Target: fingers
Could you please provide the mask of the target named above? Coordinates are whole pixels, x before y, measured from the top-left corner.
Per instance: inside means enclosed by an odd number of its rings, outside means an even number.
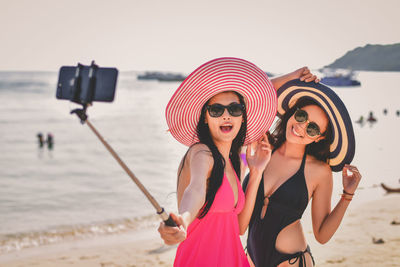
[[[344,190],[349,193],[354,194],[355,190],[356,190],[361,179],[361,175],[357,167],[350,165],[346,164],[343,169],[343,182]],[[351,172],[351,175],[349,175],[349,172]]]
[[[309,82],[314,81],[318,78],[317,77],[316,75],[310,75],[312,76],[308,78],[304,81]]]
[[[172,245],[177,244],[185,240],[186,236],[186,232],[183,226],[182,225],[178,227],[172,227],[166,226],[164,222],[161,222],[158,228],[158,232],[159,232],[161,237],[164,241],[164,243],[168,245]]]
[[[249,144],[248,146],[247,144],[246,153],[246,159],[250,158],[251,156],[251,144]]]
[[[269,142],[267,134],[263,134],[262,138],[258,141],[258,143],[261,147],[262,150],[271,150],[271,144]]]
[[[348,177],[348,169],[346,165],[345,165],[342,170],[343,176]]]
[[[351,172],[360,174],[360,173],[357,167],[353,165],[345,164],[343,169],[345,169],[351,171]]]
[[[310,74],[310,71],[308,67],[306,66],[303,67],[299,70],[301,70],[301,74],[304,75],[308,74],[309,72]]]
[[[264,150],[270,150],[272,149],[271,146],[269,142],[262,141],[260,144],[261,145],[261,149]]]
[[[301,81],[310,82],[314,81],[314,82],[318,83],[320,80],[316,75],[312,74],[308,67],[304,67],[300,69],[300,79]]]
[[[300,79],[302,81],[308,82],[315,81],[318,79],[317,76],[312,74],[313,73],[309,73],[307,74],[302,76]]]
[[[178,231],[178,227],[167,227],[164,222],[161,222],[158,228],[158,231],[165,244],[169,245],[173,243],[172,242],[171,235],[173,235]]]
[[[262,137],[259,139],[257,143],[260,143],[258,144],[265,142],[269,144],[269,140],[267,135],[265,132]]]
[[[357,167],[353,165],[350,165],[346,164],[345,167],[347,167],[349,170],[359,172]]]
[[[178,232],[179,230],[179,228],[178,227],[174,227],[166,226],[164,222],[161,222],[158,228],[158,232],[162,235],[167,234],[174,234]]]
[[[302,81],[304,81],[308,79],[314,75],[312,73],[308,73],[306,74],[301,76],[300,79]]]
[[[269,144],[269,141],[267,133],[264,133],[262,137],[262,140],[268,142]]]
[[[306,76],[310,74],[310,71],[308,67],[306,66],[301,68],[297,71],[295,72],[299,73],[299,77],[300,75],[299,79],[302,81],[304,81]]]
[[[362,176],[361,175],[361,174],[356,166],[346,164],[343,169],[343,176],[346,177],[351,177],[357,180],[358,181],[360,181]],[[348,174],[349,170],[352,174],[350,175]]]
[[[170,215],[171,217],[178,226],[182,225],[183,221],[182,223],[182,218],[179,216],[178,216],[172,212],[170,212]]]

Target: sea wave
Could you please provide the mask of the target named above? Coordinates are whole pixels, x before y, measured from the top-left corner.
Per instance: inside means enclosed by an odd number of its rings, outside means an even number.
[[[142,217],[127,219],[115,220],[111,221],[94,223],[85,225],[61,226],[45,231],[32,232],[0,235],[0,255],[28,248],[57,243],[72,240],[90,238],[96,236],[115,234],[151,227],[156,227],[159,222],[159,218],[155,215],[147,215]]]

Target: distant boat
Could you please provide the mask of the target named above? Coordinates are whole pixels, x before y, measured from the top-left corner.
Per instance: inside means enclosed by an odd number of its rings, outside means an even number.
[[[355,75],[353,71],[349,70],[323,70],[323,73],[326,75],[321,79],[321,83],[325,84],[329,86],[360,86],[361,84],[359,81],[354,78]]]
[[[137,76],[138,80],[149,80],[168,81],[182,81],[187,77],[181,74],[174,73],[154,72],[144,72],[146,73]]]
[[[400,188],[391,188],[386,185],[383,183],[381,183],[381,187],[388,193],[400,193]]]

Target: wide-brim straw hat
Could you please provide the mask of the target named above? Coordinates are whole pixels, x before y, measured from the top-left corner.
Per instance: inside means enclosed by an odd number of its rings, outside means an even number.
[[[329,163],[332,170],[337,172],[342,170],[345,164],[350,164],[353,159],[355,152],[355,141],[352,123],[352,121],[344,104],[337,94],[331,89],[324,84],[312,82],[304,82],[297,79],[288,82],[282,86],[277,90],[278,100],[278,114],[282,115],[297,102],[298,99],[303,98],[310,98],[316,102],[325,112],[328,116],[333,129],[333,141],[330,147]]]
[[[259,139],[270,127],[276,115],[277,103],[276,91],[265,72],[252,63],[242,59],[229,57],[215,59],[207,62],[199,67],[188,76],[180,85],[170,100],[166,108],[166,118],[169,130],[175,139],[186,146],[190,146],[195,143],[199,142],[196,129],[199,120],[202,107],[212,97],[220,93],[228,91],[233,91],[238,93],[244,97],[246,106],[247,118],[247,131],[244,144],[248,144]]]

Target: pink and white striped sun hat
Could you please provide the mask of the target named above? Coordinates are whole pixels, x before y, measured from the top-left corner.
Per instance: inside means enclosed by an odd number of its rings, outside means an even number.
[[[171,98],[166,108],[166,118],[169,130],[175,139],[184,145],[189,146],[199,141],[196,130],[197,125],[203,105],[212,97],[222,92],[229,91],[234,91],[240,94],[244,97],[246,103],[247,121],[247,131],[245,141],[245,145],[258,140],[270,127],[276,115],[277,107],[277,98],[276,91],[265,72],[252,63],[242,59],[229,57],[215,59],[205,63],[192,72],[181,84]]]

